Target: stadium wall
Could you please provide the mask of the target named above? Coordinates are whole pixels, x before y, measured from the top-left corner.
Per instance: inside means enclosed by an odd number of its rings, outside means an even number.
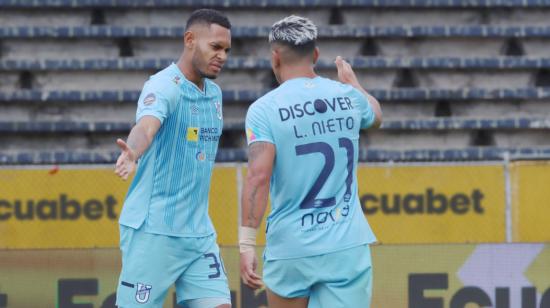
[[[382,245],[373,246],[374,282],[373,307],[518,307],[527,308],[550,307],[550,229],[546,224],[549,213],[550,190],[544,190],[542,183],[550,183],[550,161],[505,162],[498,163],[392,164],[359,165],[358,172],[361,206]],[[120,264],[117,220],[129,182],[123,182],[114,176],[110,166],[94,166],[32,167],[7,167],[0,169],[0,301],[0,307],[87,307],[114,307],[114,296]],[[251,291],[240,284],[237,236],[239,191],[246,173],[245,164],[220,164],[215,168],[210,195],[210,213],[216,227],[235,307],[260,307],[265,304],[265,293]],[[323,223],[333,216],[328,213],[304,221],[308,223]],[[175,307],[172,289],[164,307]]]

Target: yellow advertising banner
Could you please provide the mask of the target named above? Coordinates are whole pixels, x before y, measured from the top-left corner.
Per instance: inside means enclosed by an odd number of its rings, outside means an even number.
[[[358,171],[358,181],[361,206],[379,241],[383,243],[466,243],[505,242],[505,181],[503,165],[458,165],[452,166],[434,165],[386,166],[361,166]]]
[[[531,162],[521,162],[513,163],[511,167],[512,191],[512,219],[513,241],[520,242],[546,242],[550,241],[550,229],[549,225],[550,217],[550,162],[544,161],[533,161]]]
[[[460,244],[442,245],[380,245],[372,247],[373,273],[373,295],[371,308],[419,308],[424,307],[443,308],[447,307],[546,308],[550,306],[550,244]],[[114,308],[115,296],[120,268],[120,255],[118,249],[59,250],[38,250],[28,251],[14,250],[0,251],[0,307],[73,307],[77,304],[88,307]],[[254,291],[242,285],[239,275],[239,256],[238,247],[222,247],[221,251],[228,277],[234,308],[251,308],[267,307],[265,290]],[[168,292],[164,308],[176,308],[174,289]]]
[[[500,165],[458,165],[452,166],[434,165],[386,166],[359,166],[358,171],[359,195],[362,209],[380,241],[384,243],[461,243],[502,242],[505,238],[505,197],[504,168]],[[43,169],[0,169],[0,248],[10,248],[14,249],[118,247],[118,218],[129,183],[119,180],[110,168],[102,168],[78,169],[64,168],[51,170]],[[213,174],[210,195],[210,214],[218,234],[218,242],[222,245],[237,245],[239,184],[246,178],[246,167],[221,165],[216,167]],[[265,225],[261,225],[258,240],[259,246],[265,243]],[[523,194],[517,202],[523,202]],[[533,218],[541,218],[533,213]],[[527,210],[521,215],[531,213]]]
[[[123,181],[116,177],[111,169],[105,168],[81,169],[68,169],[62,168],[49,170],[45,169],[0,169],[0,248],[19,249],[118,247],[119,236],[118,219],[130,181]],[[218,241],[222,244],[232,244],[236,242],[237,200],[236,167],[218,167],[214,169],[210,195],[210,212],[215,226],[224,232],[218,232]]]

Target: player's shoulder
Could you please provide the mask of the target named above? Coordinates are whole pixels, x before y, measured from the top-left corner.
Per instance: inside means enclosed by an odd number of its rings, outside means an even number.
[[[260,111],[267,112],[275,104],[277,95],[278,95],[280,91],[280,87],[275,89],[274,89],[263,95],[257,99],[251,104],[249,108],[249,112],[252,111]]]
[[[219,99],[222,100],[222,91],[220,86],[210,79],[206,78],[205,79],[205,87],[210,95],[213,95]]]
[[[152,91],[159,92],[166,96],[170,96],[175,95],[178,91],[180,82],[182,82],[180,77],[172,71],[171,66],[164,69],[149,77],[145,84],[145,87]]]
[[[338,81],[323,77],[321,77],[320,80],[320,84],[322,88],[327,89],[333,89],[340,92],[345,93],[355,93],[356,89],[352,86],[348,84]]]
[[[207,87],[211,87],[212,88],[216,91],[220,93],[221,93],[221,87],[212,80],[207,78],[205,78],[205,81],[207,85]]]

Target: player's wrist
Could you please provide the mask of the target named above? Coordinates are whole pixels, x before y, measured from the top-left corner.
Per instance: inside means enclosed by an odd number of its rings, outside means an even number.
[[[248,227],[244,226],[240,226],[239,229],[239,247],[240,253],[252,251],[255,251],[257,233],[257,229],[255,228]]]
[[[139,161],[139,156],[136,150],[134,150],[129,144],[128,146],[128,152],[130,160],[137,163],[138,159]]]

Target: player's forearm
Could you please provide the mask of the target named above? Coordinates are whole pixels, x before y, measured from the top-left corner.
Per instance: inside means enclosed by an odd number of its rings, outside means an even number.
[[[241,214],[241,225],[246,227],[255,228],[255,229],[259,227],[263,218],[267,205],[269,189],[269,178],[265,175],[260,175],[248,174],[243,190]]]
[[[373,127],[375,128],[380,127],[382,120],[382,112],[381,107],[379,102],[375,97],[371,95],[358,83],[352,83],[351,85],[357,89],[367,97],[372,109],[376,116],[376,120],[372,126]]]
[[[135,125],[132,129],[128,137],[127,142],[128,145],[136,155],[135,159],[137,160],[147,149],[150,145],[153,137],[148,135],[146,128],[140,125]]]
[[[269,185],[269,177],[261,174],[254,174],[254,170],[249,170],[246,181],[245,181],[241,203],[241,225],[239,228],[239,248],[241,253],[252,252],[254,251],[256,243],[256,235],[264,214],[267,204]]]

